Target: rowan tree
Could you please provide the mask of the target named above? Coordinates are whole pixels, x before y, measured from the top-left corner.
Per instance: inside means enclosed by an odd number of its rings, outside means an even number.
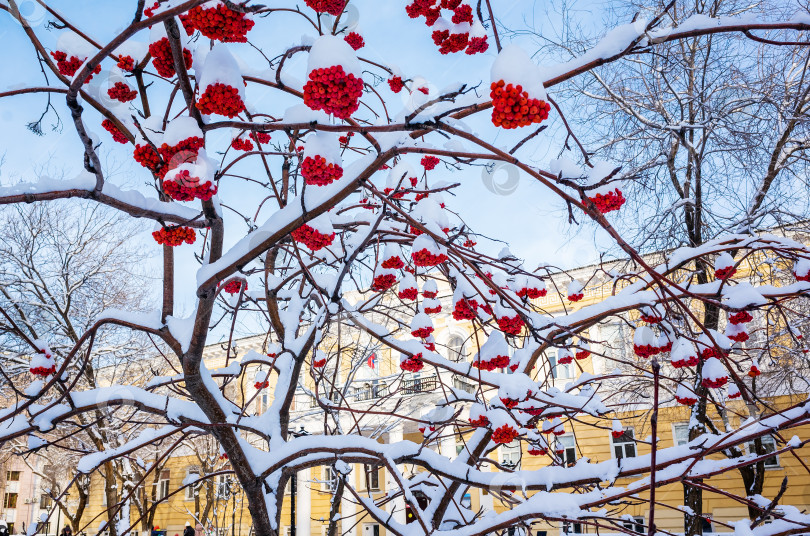
[[[744,378],[761,372],[749,353],[733,352],[731,337],[741,338],[755,314],[781,317],[801,306],[810,287],[810,250],[800,242],[743,228],[664,253],[654,264],[625,232],[629,178],[620,164],[596,160],[554,97],[554,90],[607,64],[625,64],[709,36],[735,35],[782,51],[810,28],[808,13],[740,17],[686,16],[669,5],[626,22],[568,62],[547,61],[500,37],[497,24],[498,2],[416,0],[402,8],[412,21],[403,31],[435,48],[437,62],[462,57],[491,66],[489,80],[467,79],[468,72],[451,69],[433,85],[365,52],[373,45],[352,22],[353,12],[375,24],[387,23],[364,3],[306,0],[306,6],[191,0],[115,6],[116,15],[128,8],[124,28],[95,38],[81,28],[75,12],[43,4],[61,32],[54,45],[11,1],[1,7],[17,19],[47,77],[0,94],[3,99],[39,93],[63,100],[82,148],[83,173],[74,179],[13,184],[0,188],[0,203],[11,205],[79,197],[158,224],[152,235],[162,256],[162,299],[147,311],[103,311],[58,355],[46,339],[35,339],[9,320],[9,331],[23,348],[8,364],[27,363],[33,378],[11,380],[16,397],[0,417],[0,438],[6,440],[68,430],[73,418],[106,410],[150,426],[115,447],[85,454],[77,468],[86,473],[155,445],[166,445],[161,457],[177,453],[187,439],[201,433],[215,440],[246,502],[255,534],[278,535],[286,485],[299,470],[331,466],[335,484],[328,534],[341,530],[336,513],[344,495],[393,534],[493,534],[537,521],[571,522],[624,532],[619,504],[648,503],[647,534],[656,534],[656,489],[680,481],[709,486],[707,478],[762,461],[760,452],[722,463],[710,456],[774,433],[779,437],[777,453],[794,452],[805,440],[784,440],[783,432],[808,424],[803,404],[776,408]],[[596,269],[593,277],[559,287],[552,262],[534,270],[502,245],[511,237],[492,237],[466,223],[453,195],[466,170],[493,163],[513,166],[566,204],[568,222],[591,221],[632,261],[623,273]],[[544,356],[550,352],[572,363],[593,353],[588,329],[609,319],[622,319],[633,331],[633,356],[618,377],[628,382],[651,377],[649,454],[630,459],[567,464],[555,438],[575,423],[621,434],[607,374],[584,374],[563,389],[555,387]],[[443,401],[418,416],[394,403],[377,412],[348,396],[343,377],[371,347],[398,354],[402,375],[389,389],[388,400],[403,388],[409,372],[444,371],[473,387],[465,395],[442,384]],[[91,389],[76,382],[82,362],[102,351],[96,339],[114,326],[160,340],[159,354],[172,373],[145,372],[146,380]],[[659,409],[672,404],[699,405],[736,398],[759,409],[741,424],[694,435],[687,445],[663,448],[657,442]],[[794,507],[727,494],[761,515],[738,526],[748,531],[770,515],[779,520],[756,531],[776,535],[806,532],[810,519]],[[443,313],[473,326],[472,362],[461,361],[434,341],[435,315]],[[151,188],[125,191],[103,172],[98,141],[133,158]],[[302,382],[313,391],[324,416],[322,433],[298,435],[290,413]],[[526,444],[528,455],[545,457],[549,466],[529,471],[502,466],[491,459],[492,450],[516,440]],[[361,493],[351,482],[349,463],[383,467],[391,486],[383,498]],[[382,443],[364,434],[364,423],[383,429],[402,419],[417,421],[425,440]],[[267,343],[263,351],[239,352],[235,326],[248,317],[264,323]],[[571,143],[565,157],[538,165],[533,155],[549,143],[544,127],[554,121]],[[470,488],[494,493],[510,507],[494,516],[472,511],[461,501]],[[130,531],[130,496],[108,499],[110,530]],[[195,280],[194,310],[181,314],[176,279]],[[224,368],[210,369],[202,354],[213,341],[224,347]],[[461,453],[438,452],[425,447],[446,436],[462,438]],[[552,292],[566,311],[553,316],[533,301]],[[777,283],[735,280],[749,264]],[[199,267],[176,264],[175,248],[193,249]],[[609,297],[579,306],[594,286],[613,286]],[[255,413],[256,391],[273,389],[272,401],[262,414]],[[300,35],[291,47],[272,30],[281,26]],[[773,358],[788,359],[800,350],[795,341]],[[408,479],[403,465],[420,467],[424,474]],[[618,477],[635,478],[630,488],[612,485]],[[407,525],[399,517],[407,504],[415,519]],[[449,287],[448,312],[437,293]],[[719,332],[721,314],[733,328]]]

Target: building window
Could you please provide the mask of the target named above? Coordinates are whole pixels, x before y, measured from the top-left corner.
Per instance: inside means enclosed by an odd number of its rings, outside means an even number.
[[[6,493],[4,499],[4,508],[9,509],[14,509],[16,508],[18,493]]]
[[[7,471],[7,481],[12,482],[16,482],[20,480],[21,471]]]
[[[259,397],[258,403],[259,407],[259,414],[264,414],[267,410],[269,402],[269,395],[267,391],[263,390]]]
[[[628,340],[626,332],[626,327],[621,323],[608,323],[600,325],[600,332],[602,352],[605,357],[613,359],[625,359],[625,341]],[[632,341],[632,333],[628,339]]]
[[[364,464],[364,468],[366,483],[366,489],[370,491],[377,491],[380,489],[379,478],[380,469],[379,466],[375,465]]]
[[[644,525],[644,517],[633,516],[632,518],[629,517],[621,522],[624,528],[635,533],[644,534],[645,530]]]
[[[571,466],[576,463],[576,448],[574,434],[565,434],[557,437],[557,449],[562,461],[564,465]]]
[[[712,523],[710,518],[702,518],[702,531],[704,534],[709,533],[713,533],[713,530]]]
[[[52,502],[50,496],[46,494],[41,494],[39,504],[39,508],[43,510],[48,510],[52,507]]]
[[[679,446],[687,444],[689,441],[689,427],[688,423],[677,423],[673,425],[673,441],[675,446]]]
[[[334,471],[331,466],[324,466],[322,469],[322,487],[323,491],[334,492],[337,487],[337,479]]]
[[[636,447],[633,429],[626,429],[622,435],[617,438],[612,438],[614,455],[617,460],[620,460],[624,458],[631,458],[636,456]]]
[[[187,486],[184,491],[185,496],[185,500],[194,500],[195,495],[199,485],[196,481],[199,480],[200,474],[199,468],[195,467],[188,468],[186,473],[186,477],[182,483]]]
[[[167,468],[161,471],[159,479],[157,483],[157,495],[156,499],[159,500],[165,499],[169,494],[170,471]]]
[[[37,522],[36,529],[38,534],[48,534],[50,531],[50,523],[48,522]]]
[[[521,457],[521,452],[520,441],[515,440],[510,443],[501,446],[502,464],[506,467],[513,469],[519,468]]]
[[[561,528],[561,534],[565,535],[574,534],[583,534],[583,528],[581,523],[563,522]]]
[[[764,454],[772,453],[776,451],[776,444],[774,438],[771,436],[763,436],[761,439]],[[774,455],[764,459],[764,466],[767,468],[779,467],[778,455]],[[754,441],[748,443],[747,447],[750,454],[756,454],[756,447]]]
[[[230,495],[231,485],[231,475],[218,475],[216,479],[216,494],[217,498],[223,499],[227,499]]]
[[[460,362],[466,360],[466,351],[463,338],[458,335],[452,335],[447,342],[448,356],[451,361]]]
[[[573,363],[559,364],[557,358],[559,353],[563,353],[567,351],[563,349],[559,349],[555,354],[553,351],[549,355],[549,361],[553,379],[571,379],[573,376]]]

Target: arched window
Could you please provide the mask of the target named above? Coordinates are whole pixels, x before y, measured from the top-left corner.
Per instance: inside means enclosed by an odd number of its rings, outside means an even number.
[[[466,359],[466,350],[464,346],[464,339],[458,335],[452,335],[447,342],[448,354],[449,359],[453,361],[462,361]]]

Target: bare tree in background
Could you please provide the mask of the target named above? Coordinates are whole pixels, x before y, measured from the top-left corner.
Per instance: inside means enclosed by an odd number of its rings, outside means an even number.
[[[702,35],[678,41],[654,44],[627,62],[611,63],[571,82],[563,93],[567,97],[566,108],[580,110],[573,121],[579,125],[580,139],[589,149],[588,159],[607,159],[623,167],[618,176],[625,179],[628,206],[638,217],[619,220],[616,225],[640,251],[664,251],[683,246],[698,247],[726,233],[748,233],[766,228],[781,228],[781,234],[805,230],[808,217],[808,150],[810,146],[810,87],[807,83],[810,48],[801,39],[780,41],[784,46],[772,48],[773,42],[745,31],[740,34]],[[674,26],[693,14],[715,17],[793,12],[787,2],[680,1],[614,2],[606,7],[614,23],[663,13],[663,21]],[[702,533],[702,490],[686,483],[685,503],[696,515],[685,514],[688,535]],[[693,408],[691,438],[715,426],[707,416],[707,390],[701,386],[699,369],[695,385],[700,398]],[[749,496],[762,493],[765,471],[763,463],[739,468]],[[565,17],[571,26],[564,42],[554,45],[544,42],[544,50],[557,46],[571,53],[587,43],[570,12]],[[701,321],[708,329],[720,328],[720,309],[707,303]],[[703,284],[712,280],[712,265],[699,261],[693,269],[696,282]],[[795,362],[782,360],[785,372],[808,367],[802,353],[794,351]],[[763,317],[759,343],[781,339]],[[735,458],[744,454],[741,449],[729,449],[726,454]],[[760,514],[755,508],[748,509],[752,520]],[[757,407],[750,407],[752,417],[758,417]],[[759,359],[771,356],[769,346]],[[756,440],[756,449],[761,453],[761,442]]]

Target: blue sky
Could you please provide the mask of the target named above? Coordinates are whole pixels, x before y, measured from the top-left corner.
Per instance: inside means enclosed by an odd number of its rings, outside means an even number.
[[[488,236],[508,241],[513,253],[526,260],[530,269],[542,262],[567,267],[590,263],[608,246],[595,246],[595,239],[609,245],[602,237],[593,238],[590,232],[572,236],[565,209],[546,188],[525,175],[518,176],[516,189],[505,171],[495,175],[496,187],[487,188],[487,177],[480,168],[451,173],[440,168],[429,178],[462,183],[456,198],[448,203],[472,228]],[[430,30],[420,21],[407,18],[403,1],[352,0],[357,16],[357,29],[368,43],[361,53],[372,60],[395,65],[410,77],[421,76],[439,89],[457,81],[480,84],[483,92],[488,92],[490,64],[494,58],[494,45],[486,55],[439,55],[430,38]],[[25,128],[26,124],[37,119],[44,109],[46,98],[41,94],[0,99],[0,142],[6,154],[0,177],[2,184],[32,179],[40,170],[72,177],[80,168],[82,151],[60,94],[51,98],[63,122],[61,132],[50,131],[55,115],[49,114],[42,125],[45,135],[40,138]],[[49,3],[69,16],[78,26],[103,44],[132,19],[135,1],[83,0],[54,0]],[[15,74],[4,80],[5,88],[43,83],[31,46],[19,25],[8,15],[0,12],[0,35],[7,50],[15,52],[0,56],[0,72]],[[100,152],[111,180],[118,185],[146,190],[149,174],[131,159],[131,146],[115,145],[100,127],[100,118],[92,109],[85,113],[87,123],[103,143]],[[513,0],[493,3],[498,18],[513,29],[527,23],[542,31],[555,32],[559,22],[542,1]],[[313,32],[297,23],[293,16],[275,15],[267,21],[261,20],[249,37],[274,56],[286,46],[298,43],[302,32]],[[549,160],[557,156],[562,138],[559,121],[552,113],[548,128],[530,153],[521,156],[532,164],[545,168]],[[491,126],[487,113],[470,121],[471,127],[497,146],[510,147],[528,132],[501,132]],[[34,0],[25,0],[20,4],[48,49],[54,48],[59,31],[45,28],[48,19]],[[250,191],[235,183],[221,185],[223,201],[237,207],[255,205]],[[284,104],[274,92],[259,93],[250,87],[247,98],[255,105],[281,115]],[[154,224],[144,221],[143,234],[138,237],[154,251],[155,267],[159,266],[159,250],[150,236]],[[261,62],[260,57],[247,45],[229,45],[247,62]],[[180,270],[194,270],[191,247],[180,248]],[[178,292],[190,298],[193,292],[193,277],[178,277]],[[231,218],[229,242],[235,242],[244,227]],[[287,66],[293,72],[304,68],[305,56],[300,54]],[[230,132],[221,129],[208,143],[226,143]],[[497,253],[501,245],[480,243],[487,253]],[[522,43],[531,54],[536,50],[536,44],[527,38]],[[142,33],[135,38],[146,42],[148,36]],[[498,194],[497,183],[506,179]],[[267,2],[271,7],[281,2]]]

